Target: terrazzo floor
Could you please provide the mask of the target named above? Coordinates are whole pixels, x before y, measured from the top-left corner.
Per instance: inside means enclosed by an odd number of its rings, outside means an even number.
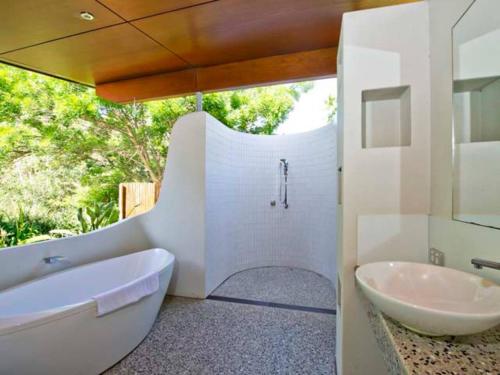
[[[247,270],[234,274],[211,293],[212,295],[252,300],[322,308],[335,309],[336,303],[335,290],[330,280],[316,273],[300,269],[285,267],[264,267]]]
[[[126,374],[237,374],[335,374],[335,316],[331,314],[302,311],[211,300],[200,300],[175,297],[167,297],[151,332],[137,348],[120,362],[104,373],[105,375]],[[264,269],[245,271],[236,275],[234,280],[228,279],[219,289],[238,298],[271,298],[278,302],[302,305],[322,302],[320,307],[331,307],[330,301],[326,304],[321,296],[300,299],[304,292],[296,293],[289,290],[299,287],[315,295],[314,284],[307,284],[311,280],[318,282],[317,275],[305,271],[295,274],[295,270]],[[302,282],[292,282],[287,285],[293,275],[302,278]],[[260,288],[253,283],[258,279],[267,288]],[[272,292],[273,284],[282,293]],[[237,290],[245,293],[238,295]],[[326,293],[326,286],[321,294]],[[241,274],[250,271],[249,275]],[[282,276],[278,278],[276,271]],[[332,296],[331,289],[328,295]]]

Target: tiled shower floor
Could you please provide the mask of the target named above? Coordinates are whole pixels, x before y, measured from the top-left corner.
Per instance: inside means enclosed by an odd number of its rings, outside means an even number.
[[[243,271],[233,275],[212,292],[212,295],[278,303],[322,308],[331,309],[335,309],[336,302],[335,291],[331,281],[320,275],[306,270],[284,267],[263,267]]]
[[[176,297],[167,297],[152,331],[136,349],[119,363],[104,374],[251,374],[334,374],[335,362],[335,316],[330,313],[320,313],[212,300],[199,300]],[[230,297],[313,307],[333,308],[331,299],[334,294],[332,286],[318,275],[306,271],[284,268],[268,267],[240,272],[229,279],[213,293]]]

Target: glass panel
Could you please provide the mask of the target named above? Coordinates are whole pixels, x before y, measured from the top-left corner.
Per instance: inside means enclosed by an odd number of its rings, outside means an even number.
[[[467,11],[453,29],[453,74],[454,132],[453,215],[454,219],[486,226],[500,228],[500,0],[476,0]]]

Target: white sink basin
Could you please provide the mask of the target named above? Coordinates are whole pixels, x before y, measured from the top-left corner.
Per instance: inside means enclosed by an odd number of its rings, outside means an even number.
[[[464,335],[477,333],[488,329],[500,324],[500,286],[488,280],[475,275],[448,268],[427,264],[400,262],[378,262],[360,266],[356,271],[356,277],[363,291],[371,302],[383,312],[411,330],[427,335],[435,336],[446,335]]]

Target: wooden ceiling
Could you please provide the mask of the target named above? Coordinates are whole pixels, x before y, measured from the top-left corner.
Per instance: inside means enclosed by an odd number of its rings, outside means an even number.
[[[342,14],[348,11],[412,2],[416,0],[1,0],[0,5],[0,61],[65,79],[96,87],[98,94],[111,100],[123,102],[187,94],[197,91],[206,91],[336,75],[336,49],[339,38]],[[96,18],[92,21],[86,21],[80,18],[81,11],[91,12]]]

